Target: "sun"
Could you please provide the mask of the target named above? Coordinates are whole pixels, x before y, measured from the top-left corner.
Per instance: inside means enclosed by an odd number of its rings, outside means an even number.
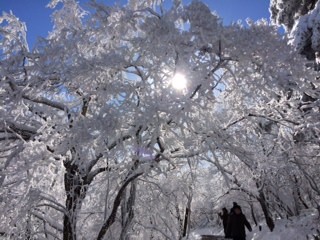
[[[186,77],[182,74],[180,73],[176,73],[172,79],[171,82],[172,87],[177,90],[181,90],[185,89],[187,85],[187,81]]]

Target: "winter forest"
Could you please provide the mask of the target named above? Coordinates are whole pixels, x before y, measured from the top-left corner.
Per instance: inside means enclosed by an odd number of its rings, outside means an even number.
[[[245,239],[260,240],[320,240],[320,0],[270,0],[270,20],[223,25],[220,17],[204,3],[194,0],[187,4],[180,0],[128,0],[126,5],[107,5],[91,0],[84,6],[73,0],[48,0],[46,4],[55,11],[52,16],[54,26],[48,36],[39,37],[34,47],[28,47],[25,23],[9,12],[1,12],[0,22],[0,239],[99,240],[163,240],[201,239],[201,234],[223,236],[222,224],[218,214],[223,207],[229,208],[237,201],[253,229]]]

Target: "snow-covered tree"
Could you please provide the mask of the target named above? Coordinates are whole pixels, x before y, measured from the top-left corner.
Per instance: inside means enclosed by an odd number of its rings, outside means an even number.
[[[310,115],[306,116],[296,95],[313,91],[312,86],[318,84],[312,72],[305,71],[304,62],[266,22],[250,23],[248,29],[239,25],[223,27],[219,18],[203,2],[195,1],[185,7],[180,1],[174,1],[167,10],[163,1],[130,1],[126,7],[112,7],[91,1],[91,10],[86,12],[73,0],[52,0],[49,6],[55,8],[59,2],[63,5],[52,15],[55,25],[48,38],[40,40],[31,53],[26,43],[24,26],[13,14],[4,14],[1,19],[0,40],[1,51],[0,78],[1,121],[0,130],[1,150],[1,230],[5,235],[20,239],[42,238],[71,240],[80,239],[128,239],[132,237],[165,237],[169,239],[180,239],[186,235],[189,227],[196,225],[192,219],[202,219],[201,213],[195,218],[189,216],[192,206],[203,206],[203,192],[209,187],[203,182],[202,171],[214,172],[211,182],[219,195],[224,195],[229,191],[240,191],[259,201],[266,218],[272,217],[272,198],[268,198],[270,189],[278,185],[273,182],[273,170],[293,161],[298,178],[304,177],[303,183],[313,198],[312,207],[319,198],[315,167],[318,149],[315,142],[308,146],[313,159],[300,158],[301,152],[293,149],[299,130],[308,127],[317,135],[315,104],[303,103]],[[289,182],[290,169],[286,169]]]
[[[289,150],[286,155],[294,165],[294,168],[298,167],[303,180],[298,176],[294,175],[292,182],[293,186],[299,182],[305,181],[309,182],[308,186],[314,190],[318,195],[319,189],[319,185],[313,180],[317,179],[317,174],[310,168],[317,169],[316,157],[318,149],[317,147],[318,141],[318,134],[315,126],[318,122],[319,110],[317,102],[319,101],[319,87],[316,79],[313,77],[305,80],[306,88],[298,91],[294,88],[291,89],[296,102],[289,105],[296,107],[290,108],[290,114],[294,110],[299,109],[298,112],[293,113],[296,117],[294,122],[296,126],[294,128],[293,144],[286,145]],[[314,70],[319,71],[319,42],[320,38],[319,31],[319,1],[315,0],[297,1],[282,1],[272,0],[270,3],[271,18],[275,24],[284,26],[289,38],[289,43],[295,47],[299,53],[304,55],[310,60],[314,60]],[[301,192],[296,192],[295,199],[299,198],[302,205],[307,206],[301,197]],[[309,191],[308,187],[303,188]],[[306,171],[307,168],[312,171]],[[298,211],[297,205],[295,210]]]

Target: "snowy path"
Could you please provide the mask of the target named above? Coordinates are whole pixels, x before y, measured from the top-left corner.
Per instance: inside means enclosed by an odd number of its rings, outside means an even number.
[[[253,226],[253,231],[251,232],[246,231],[247,236],[246,239],[249,240],[294,240],[311,239],[315,239],[320,236],[320,224],[318,212],[316,209],[309,209],[311,210],[306,210],[299,215],[301,216],[292,217],[288,219],[275,219],[275,229],[271,232],[264,222],[258,224],[262,227],[261,231],[257,226]],[[223,235],[223,229],[219,226],[210,226],[206,227],[195,229],[190,233],[189,240],[224,240]]]
[[[201,238],[201,240],[224,240],[225,238],[223,236],[211,235],[202,235]]]

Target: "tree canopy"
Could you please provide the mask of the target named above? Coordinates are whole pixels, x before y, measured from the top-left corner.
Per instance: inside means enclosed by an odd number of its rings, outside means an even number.
[[[24,24],[9,12],[0,17],[0,138],[1,234],[16,239],[62,239],[66,240],[85,239],[150,239],[154,238],[181,239],[187,235],[189,229],[205,222],[213,208],[218,209],[226,202],[236,199],[248,209],[254,210],[253,218],[265,219],[270,229],[274,228],[274,218],[298,215],[303,209],[316,208],[320,197],[319,174],[319,113],[317,73],[306,68],[304,58],[291,48],[275,28],[265,21],[249,22],[247,28],[241,25],[223,26],[221,19],[199,0],[186,5],[174,0],[167,9],[162,1],[131,1],[125,6],[108,6],[94,1],[90,2],[91,11],[84,11],[75,0],[52,0],[48,6],[56,9],[53,15],[54,27],[47,38],[40,39],[33,50],[29,50]],[[178,88],[172,81],[182,81],[183,76],[185,84]],[[62,3],[62,8],[56,8],[58,3]]]

